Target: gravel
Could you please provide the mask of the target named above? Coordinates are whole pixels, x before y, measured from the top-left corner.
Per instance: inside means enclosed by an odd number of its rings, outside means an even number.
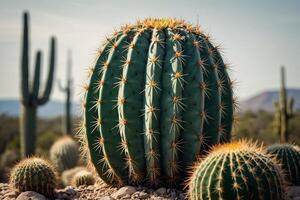
[[[185,199],[185,195],[183,192],[173,189],[163,188],[159,188],[155,190],[143,187],[139,187],[125,186],[121,188],[116,188],[108,186],[103,183],[96,183],[98,184],[87,186],[82,186],[75,188],[71,186],[67,186],[66,188],[57,190],[56,193],[55,200],[110,200],[123,199],[121,200],[130,199],[138,199],[161,200],[181,200]],[[4,183],[0,183],[0,200],[15,200],[19,194],[9,188],[8,184]],[[300,187],[289,187],[287,192],[288,194],[289,200],[300,200]],[[41,200],[45,197],[41,195],[40,199],[35,198],[35,200]],[[25,195],[21,193],[25,197],[21,200],[28,200]]]
[[[139,187],[125,186],[121,188],[116,188],[108,186],[103,183],[96,183],[98,184],[87,186],[81,186],[76,188],[71,186],[67,186],[66,188],[57,190],[56,193],[55,200],[110,200],[123,199],[121,200],[130,199],[139,199],[162,200],[181,200],[185,199],[185,195],[181,192],[177,190],[173,189],[160,188],[156,190],[150,189],[143,187]],[[19,194],[9,188],[8,184],[4,183],[0,183],[0,200],[15,200]],[[22,200],[27,200],[23,198]]]

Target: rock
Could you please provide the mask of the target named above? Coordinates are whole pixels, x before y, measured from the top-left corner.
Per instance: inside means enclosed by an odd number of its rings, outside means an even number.
[[[289,186],[287,190],[288,196],[293,197],[300,197],[300,186],[291,186],[290,188]]]
[[[155,191],[156,194],[161,195],[161,196],[166,194],[167,192],[166,188],[162,187],[158,189]]]
[[[171,191],[171,198],[176,198],[177,196],[176,191],[172,190],[174,191]]]
[[[12,191],[12,192],[7,193],[3,195],[3,198],[16,198],[17,194],[16,191]]]
[[[146,199],[150,197],[150,194],[149,194],[145,192],[140,192],[138,197],[140,198],[138,199]]]
[[[122,200],[131,199],[131,195],[129,194],[127,194],[121,198]]]
[[[72,186],[68,186],[65,188],[65,192],[69,195],[72,196],[76,196],[76,192],[77,193]]]
[[[136,188],[131,186],[125,186],[121,188],[116,192],[111,195],[111,196],[116,199],[119,199],[127,195],[130,195],[136,192]]]
[[[25,191],[27,192],[22,192],[17,198],[17,200],[46,200],[46,197],[44,195],[37,193],[33,191]]]
[[[101,200],[116,200],[110,196],[105,196],[100,199]]]

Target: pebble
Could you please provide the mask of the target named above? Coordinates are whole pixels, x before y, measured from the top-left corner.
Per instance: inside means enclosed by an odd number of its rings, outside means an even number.
[[[10,191],[12,192],[9,192],[3,195],[4,198],[15,198],[17,195],[18,194],[14,191]]]
[[[300,197],[300,186],[292,186],[288,188],[288,196],[293,197]]]
[[[33,191],[25,191],[27,192],[22,192],[17,198],[16,200],[46,200],[46,197],[43,195]]]
[[[123,197],[126,198],[125,196],[127,195],[131,195],[130,196],[134,193],[136,192],[136,188],[132,186],[125,186],[121,188],[116,192],[111,195],[111,196],[116,199],[119,199]]]
[[[150,194],[144,192],[140,192],[138,197],[140,198],[138,199],[146,199],[150,197]]]
[[[155,191],[156,194],[161,195],[165,195],[167,191],[166,188],[162,187],[158,189]]]
[[[101,198],[99,199],[101,200],[115,200],[113,197],[109,196],[105,196]]]

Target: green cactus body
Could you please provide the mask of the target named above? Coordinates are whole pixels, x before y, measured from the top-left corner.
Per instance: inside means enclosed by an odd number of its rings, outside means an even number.
[[[80,171],[76,173],[72,180],[72,185],[75,185],[73,186],[78,187],[82,185],[93,185],[95,183],[95,179],[92,174],[93,173],[91,173],[87,171]]]
[[[19,192],[30,191],[34,191],[42,194],[48,197],[54,197],[54,190],[56,186],[56,175],[53,167],[46,161],[40,158],[34,157],[30,157],[32,158],[27,158],[21,161],[13,168],[10,177],[10,183],[11,187],[15,189]]]
[[[70,137],[63,137],[57,141],[53,144],[50,150],[50,158],[59,171],[60,172],[64,171],[64,170],[72,168],[76,166],[78,162],[80,153],[79,151],[79,147],[76,141],[75,141]]]
[[[40,95],[40,79],[41,63],[42,55],[41,51],[37,51],[35,64],[34,77],[32,82],[29,82],[29,23],[29,19],[28,13],[24,13],[23,19],[24,23],[23,32],[21,70],[21,111],[20,126],[21,152],[23,157],[29,156],[35,153],[36,139],[36,123],[37,107],[45,104],[49,100],[53,81],[54,77],[55,57],[55,39],[53,36],[51,39],[50,55],[49,70],[47,81],[45,89],[42,95]]]
[[[222,59],[216,47],[212,46],[208,39],[198,28],[184,22],[172,19],[149,19],[134,25],[129,25],[116,32],[106,43],[95,64],[85,98],[85,135],[92,163],[103,180],[110,184],[142,183],[145,179],[151,185],[159,185],[160,181],[169,183],[173,185],[184,177],[189,166],[212,145],[229,140],[233,118],[233,102],[231,84]]]
[[[205,159],[198,164],[196,164],[192,175],[188,183],[189,189],[188,195],[191,200],[198,200],[222,199],[226,200],[237,199],[259,199],[278,200],[285,199],[285,181],[279,165],[254,144],[243,141],[231,143],[215,146]]]
[[[292,185],[296,185],[299,186],[300,184],[300,151],[299,147],[294,145],[288,144],[275,144],[273,145],[272,145],[267,148],[267,152],[275,157],[281,165],[281,166],[285,173],[287,181]]]

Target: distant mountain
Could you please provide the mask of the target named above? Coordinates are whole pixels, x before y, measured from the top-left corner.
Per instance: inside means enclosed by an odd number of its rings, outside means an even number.
[[[251,110],[252,111],[257,111],[261,109],[262,110],[274,112],[274,102],[277,101],[278,101],[278,91],[274,90],[269,90],[271,91],[266,91],[258,94],[258,95],[252,97],[244,101],[242,101],[240,105],[241,111]],[[300,109],[300,89],[288,89],[288,95],[289,97],[293,97],[295,101],[294,106],[294,107],[296,110]]]
[[[64,114],[64,103],[59,101],[50,101],[44,105],[39,107],[38,112],[38,116],[45,118],[49,118],[59,116]],[[12,116],[19,116],[20,112],[20,103],[18,100],[14,99],[7,99],[3,100],[0,100],[0,114],[6,114]],[[79,113],[79,108],[78,104],[73,104],[73,109],[72,113],[75,115],[78,115]]]
[[[274,102],[278,100],[278,91],[272,90],[262,92],[257,95],[250,98],[240,103],[240,107],[242,112],[247,110],[256,111],[260,110],[270,111],[274,111]],[[43,106],[39,107],[38,112],[39,117],[48,118],[59,116],[64,114],[64,103],[60,101],[51,101]],[[20,110],[20,104],[18,100],[14,99],[7,99],[3,100],[0,100],[0,114],[5,114],[13,116],[19,116]],[[295,98],[295,109],[300,110],[300,89],[288,89],[288,96]],[[73,109],[72,113],[79,116],[80,112],[79,111],[79,104],[75,103],[73,105]]]

